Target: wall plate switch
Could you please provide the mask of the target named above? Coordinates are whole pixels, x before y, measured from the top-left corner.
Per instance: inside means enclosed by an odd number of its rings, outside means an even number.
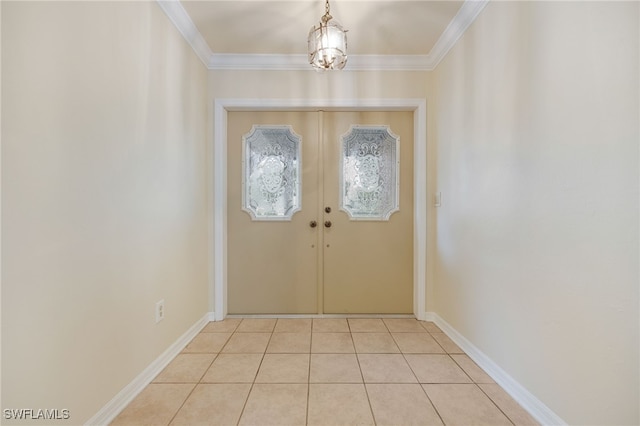
[[[442,198],[441,192],[436,192],[435,194],[434,201],[434,205],[435,207],[439,207],[441,206]]]

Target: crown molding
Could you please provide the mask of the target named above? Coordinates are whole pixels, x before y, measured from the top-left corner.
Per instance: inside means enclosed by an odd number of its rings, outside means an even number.
[[[214,53],[210,58],[207,65],[210,70],[302,70],[310,67],[307,61],[307,55],[303,54],[226,54]]]
[[[181,4],[179,0],[157,0],[158,4],[190,45],[207,68],[211,70],[314,70],[310,67],[306,54],[228,54],[214,53],[210,48]],[[344,71],[433,71],[487,4],[490,0],[465,0],[461,8],[449,24],[428,55],[349,55],[348,66]]]
[[[179,0],[157,0],[158,4],[191,47],[203,63],[207,66],[213,54],[210,48],[184,8]]]
[[[490,0],[465,0],[465,1],[458,12],[449,24],[429,53],[429,69],[433,71],[441,61],[474,21]]]
[[[219,54],[213,53],[207,65],[210,70],[295,70],[314,71],[309,64],[307,54]],[[424,71],[429,65],[430,61],[428,55],[348,55],[348,67],[342,71],[362,71],[373,70],[396,71]]]

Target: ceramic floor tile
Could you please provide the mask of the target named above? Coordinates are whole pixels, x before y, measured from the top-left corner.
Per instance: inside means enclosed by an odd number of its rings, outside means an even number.
[[[234,333],[225,346],[222,351],[224,353],[264,353],[271,337],[271,333],[247,333]]]
[[[354,353],[355,351],[351,335],[351,333],[337,333],[331,332],[317,333],[313,332],[312,335],[311,353]]]
[[[367,384],[366,387],[376,423],[378,426],[393,425],[401,425],[405,426],[418,425],[442,425],[443,423],[425,393],[422,387],[418,384]]]
[[[464,353],[464,351],[455,344],[446,334],[442,333],[431,333],[431,335],[442,347],[446,352],[451,354],[454,353]]]
[[[274,333],[272,336],[266,351],[268,353],[310,353],[311,341],[311,333],[290,333],[286,332],[284,333]]]
[[[478,385],[508,417],[516,426],[538,426],[539,424],[535,419],[514,400],[498,385],[494,383],[490,384],[480,384]]]
[[[422,386],[446,425],[467,425],[488,426],[509,425],[513,424],[509,420],[487,396],[480,389],[476,384],[426,384]]]
[[[355,347],[357,353],[398,353],[400,352],[390,333],[374,333],[368,332],[366,333],[352,333],[352,337]]]
[[[255,384],[252,389],[248,399],[243,413],[239,423],[241,425],[305,425],[306,421],[308,384]]]
[[[445,351],[429,333],[422,332],[420,333],[406,332],[408,333],[392,333],[393,338],[397,344],[402,353],[445,353]]]
[[[236,332],[242,332],[261,333],[272,332],[276,324],[277,319],[266,319],[248,318],[244,318],[236,330]]]
[[[308,383],[309,373],[309,354],[265,354],[256,378],[256,383]]]
[[[195,425],[199,424],[258,425],[280,424],[337,425],[374,424],[385,425],[492,425],[511,424],[529,426],[539,424],[500,387],[444,333],[433,323],[407,318],[357,318],[351,319],[327,318],[233,319],[209,323],[113,421],[113,425],[139,425],[150,424]]]
[[[360,366],[365,383],[417,383],[416,377],[405,360],[403,355],[399,354],[358,354],[358,358]]]
[[[187,345],[183,351],[185,353],[219,353],[231,335],[231,333],[213,333],[207,332],[205,333],[200,333]]]
[[[156,384],[152,383],[145,388],[114,420],[111,424],[115,426],[128,425],[166,425],[170,422],[189,395],[195,386],[195,384]]]
[[[226,320],[210,322],[203,328],[202,332],[226,332],[233,333],[242,320],[240,319],[224,319]]]
[[[158,376],[152,381],[156,383],[197,383],[208,369],[216,356],[215,354],[195,354],[181,353],[176,356]]]
[[[373,319],[360,318],[356,319],[348,319],[349,328],[352,333],[367,332],[388,332],[388,330],[384,323],[381,319]]]
[[[366,392],[363,384],[309,384],[308,426],[346,425],[375,425],[371,411]]]
[[[350,332],[350,330],[346,319],[323,318],[319,319],[313,319],[313,332]]]
[[[173,426],[210,425],[233,425],[237,424],[249,392],[251,388],[251,384],[199,384],[194,390],[177,414],[171,424]]]
[[[420,323],[428,332],[433,333],[442,333],[442,331],[435,323],[428,321],[421,321]]]
[[[363,381],[358,361],[355,354],[312,354],[310,362],[310,376],[309,381],[312,383],[362,383]]]
[[[427,332],[422,326],[416,319],[408,318],[397,318],[395,319],[384,319],[384,323],[391,332]]]
[[[278,333],[283,332],[311,333],[312,319],[298,318],[288,318],[282,319],[278,319],[274,332]]]
[[[451,357],[471,378],[475,383],[494,383],[493,379],[485,372],[472,360],[467,355],[463,354],[452,354]]]
[[[211,366],[207,371],[201,381],[204,383],[250,383],[254,381],[263,356],[262,354],[219,354]]]
[[[418,379],[420,383],[472,383],[471,379],[465,373],[448,355],[426,354],[424,355],[404,355],[407,361]]]

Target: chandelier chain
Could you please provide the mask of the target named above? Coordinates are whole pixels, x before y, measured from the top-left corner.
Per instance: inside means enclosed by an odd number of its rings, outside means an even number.
[[[322,16],[321,21],[322,22],[326,25],[328,21],[332,19],[333,18],[330,14],[330,9],[329,0],[325,0],[325,14]]]

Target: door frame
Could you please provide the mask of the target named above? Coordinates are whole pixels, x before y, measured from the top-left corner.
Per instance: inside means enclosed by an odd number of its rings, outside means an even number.
[[[216,98],[214,102],[214,121],[213,148],[210,152],[211,165],[209,174],[213,195],[210,199],[209,232],[208,238],[209,250],[213,257],[213,262],[209,261],[209,306],[213,311],[212,320],[219,321],[227,316],[227,112],[232,111],[264,111],[275,110],[306,111],[321,110],[382,111],[414,111],[414,228],[413,251],[413,313],[418,320],[425,320],[426,305],[427,217],[427,162],[426,99],[412,98],[352,99],[250,99]]]

